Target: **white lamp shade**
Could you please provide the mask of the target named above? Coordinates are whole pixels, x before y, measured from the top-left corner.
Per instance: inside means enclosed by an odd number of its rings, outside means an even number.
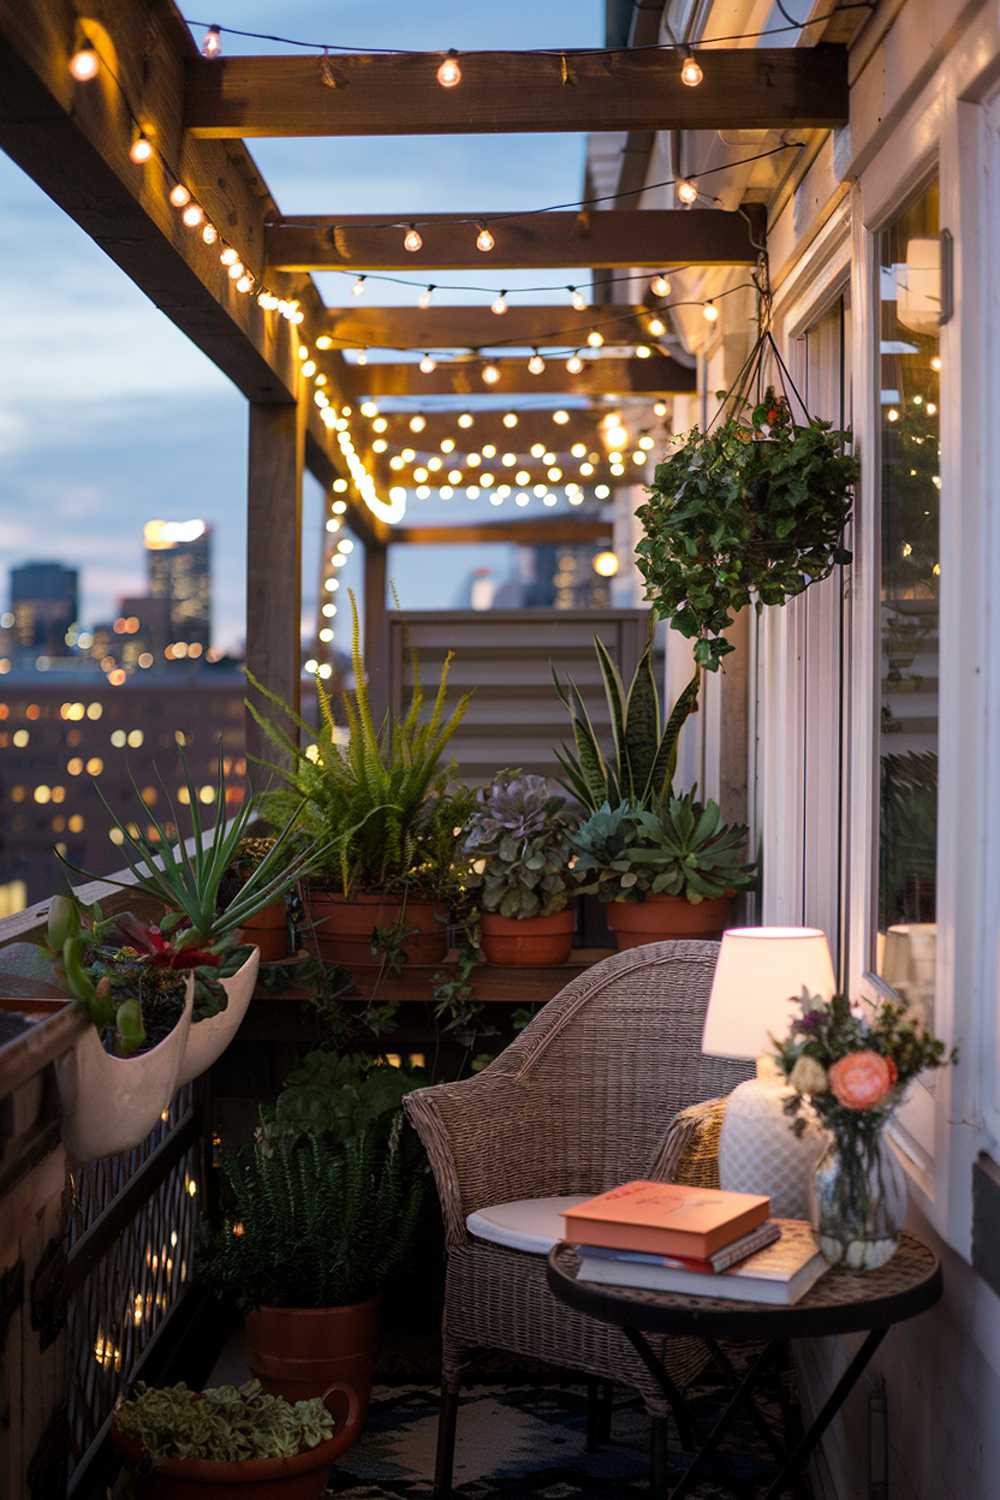
[[[822,929],[788,927],[730,928],[723,935],[703,1031],[702,1050],[704,1054],[751,1060],[771,1051],[771,1035],[782,1040],[796,1011],[803,986],[813,995],[829,1000],[835,992],[835,979],[827,939]]]

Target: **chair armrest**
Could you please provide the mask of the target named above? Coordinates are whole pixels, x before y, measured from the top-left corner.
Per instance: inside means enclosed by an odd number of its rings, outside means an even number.
[[[670,1181],[692,1186],[719,1188],[718,1161],[719,1140],[726,1107],[726,1098],[715,1098],[688,1107],[678,1112],[662,1139],[650,1169],[650,1176],[653,1180]]]

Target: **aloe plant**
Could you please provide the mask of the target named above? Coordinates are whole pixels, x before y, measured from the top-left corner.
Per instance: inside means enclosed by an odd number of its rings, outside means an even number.
[[[648,642],[627,689],[603,642],[595,635],[594,644],[604,686],[612,732],[612,755],[606,757],[579,689],[571,679],[565,686],[552,669],[556,690],[570,716],[575,748],[560,747],[555,753],[563,772],[562,786],[592,813],[606,804],[614,807],[626,801],[638,809],[659,810],[669,801],[676,766],[678,738],[686,719],[697,710],[700,678],[697,670],[678,698],[664,724],[652,664],[652,639]]]
[[[694,904],[731,895],[752,885],[756,867],[744,860],[747,829],[742,825],[725,825],[716,802],[698,803],[692,794],[670,798],[662,812],[650,812],[625,801],[616,807],[604,804],[583,823],[571,840],[577,855],[573,871],[584,893],[597,893],[603,900],[640,900],[649,895],[676,895]]]
[[[446,747],[459,726],[471,694],[466,692],[447,715],[446,706],[451,653],[446,657],[428,717],[422,718],[425,699],[414,656],[412,697],[404,716],[387,713],[378,727],[375,723],[367,691],[356,601],[352,592],[354,691],[339,694],[345,723],[337,725],[334,699],[318,678],[315,684],[320,714],[319,726],[311,725],[248,672],[251,687],[289,722],[289,730],[263,714],[251,699],[246,707],[282,759],[262,762],[285,787],[268,795],[267,805],[275,814],[294,816],[305,833],[327,846],[317,865],[317,876],[340,884],[344,891],[379,892],[409,887],[435,888],[447,875],[457,836],[454,830],[457,815],[449,790],[449,770],[443,759]]]

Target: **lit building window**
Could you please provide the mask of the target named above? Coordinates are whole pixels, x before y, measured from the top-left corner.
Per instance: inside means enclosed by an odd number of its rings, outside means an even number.
[[[77,776],[81,774],[83,770],[83,760],[79,757],[73,757],[67,763],[67,773],[73,776]]]
[[[92,720],[99,720],[103,713],[103,705],[98,702],[91,702],[87,708],[87,717]]]
[[[74,814],[69,817],[67,826],[70,832],[75,833],[79,833],[83,831],[85,826],[85,821],[83,816],[79,814]]]
[[[132,729],[127,736],[127,743],[129,747],[134,748],[142,747],[144,736],[142,729]]]
[[[124,840],[124,836],[122,832],[119,828],[115,827],[109,830],[109,838],[112,843],[116,845],[121,845]]]
[[[103,768],[103,760],[99,757],[95,756],[89,758],[86,763],[86,769],[88,773],[93,776],[101,775]]]
[[[21,729],[15,731],[12,737],[13,746],[17,748],[22,748],[28,745],[30,738],[29,730]]]
[[[49,786],[42,784],[34,788],[34,799],[36,803],[44,805],[50,801],[51,795],[51,790]]]
[[[127,740],[126,731],[118,729],[112,732],[110,738],[111,745],[115,748],[121,748],[125,747]]]

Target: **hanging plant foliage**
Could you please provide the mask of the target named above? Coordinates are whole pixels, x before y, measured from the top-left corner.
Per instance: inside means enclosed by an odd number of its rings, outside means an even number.
[[[795,422],[787,396],[768,387],[755,403],[745,394],[764,357],[765,333],[745,367],[741,386],[729,394],[729,418],[704,432],[695,426],[656,471],[648,500],[637,512],[645,533],[636,547],[637,564],[645,582],[645,596],[659,616],[693,642],[696,664],[713,671],[733,646],[722,636],[740,610],[752,602],[759,613],[765,605],[781,605],[852,558],[842,543],[858,472],[857,460],[844,449],[851,436],[807,415],[804,425]]]

